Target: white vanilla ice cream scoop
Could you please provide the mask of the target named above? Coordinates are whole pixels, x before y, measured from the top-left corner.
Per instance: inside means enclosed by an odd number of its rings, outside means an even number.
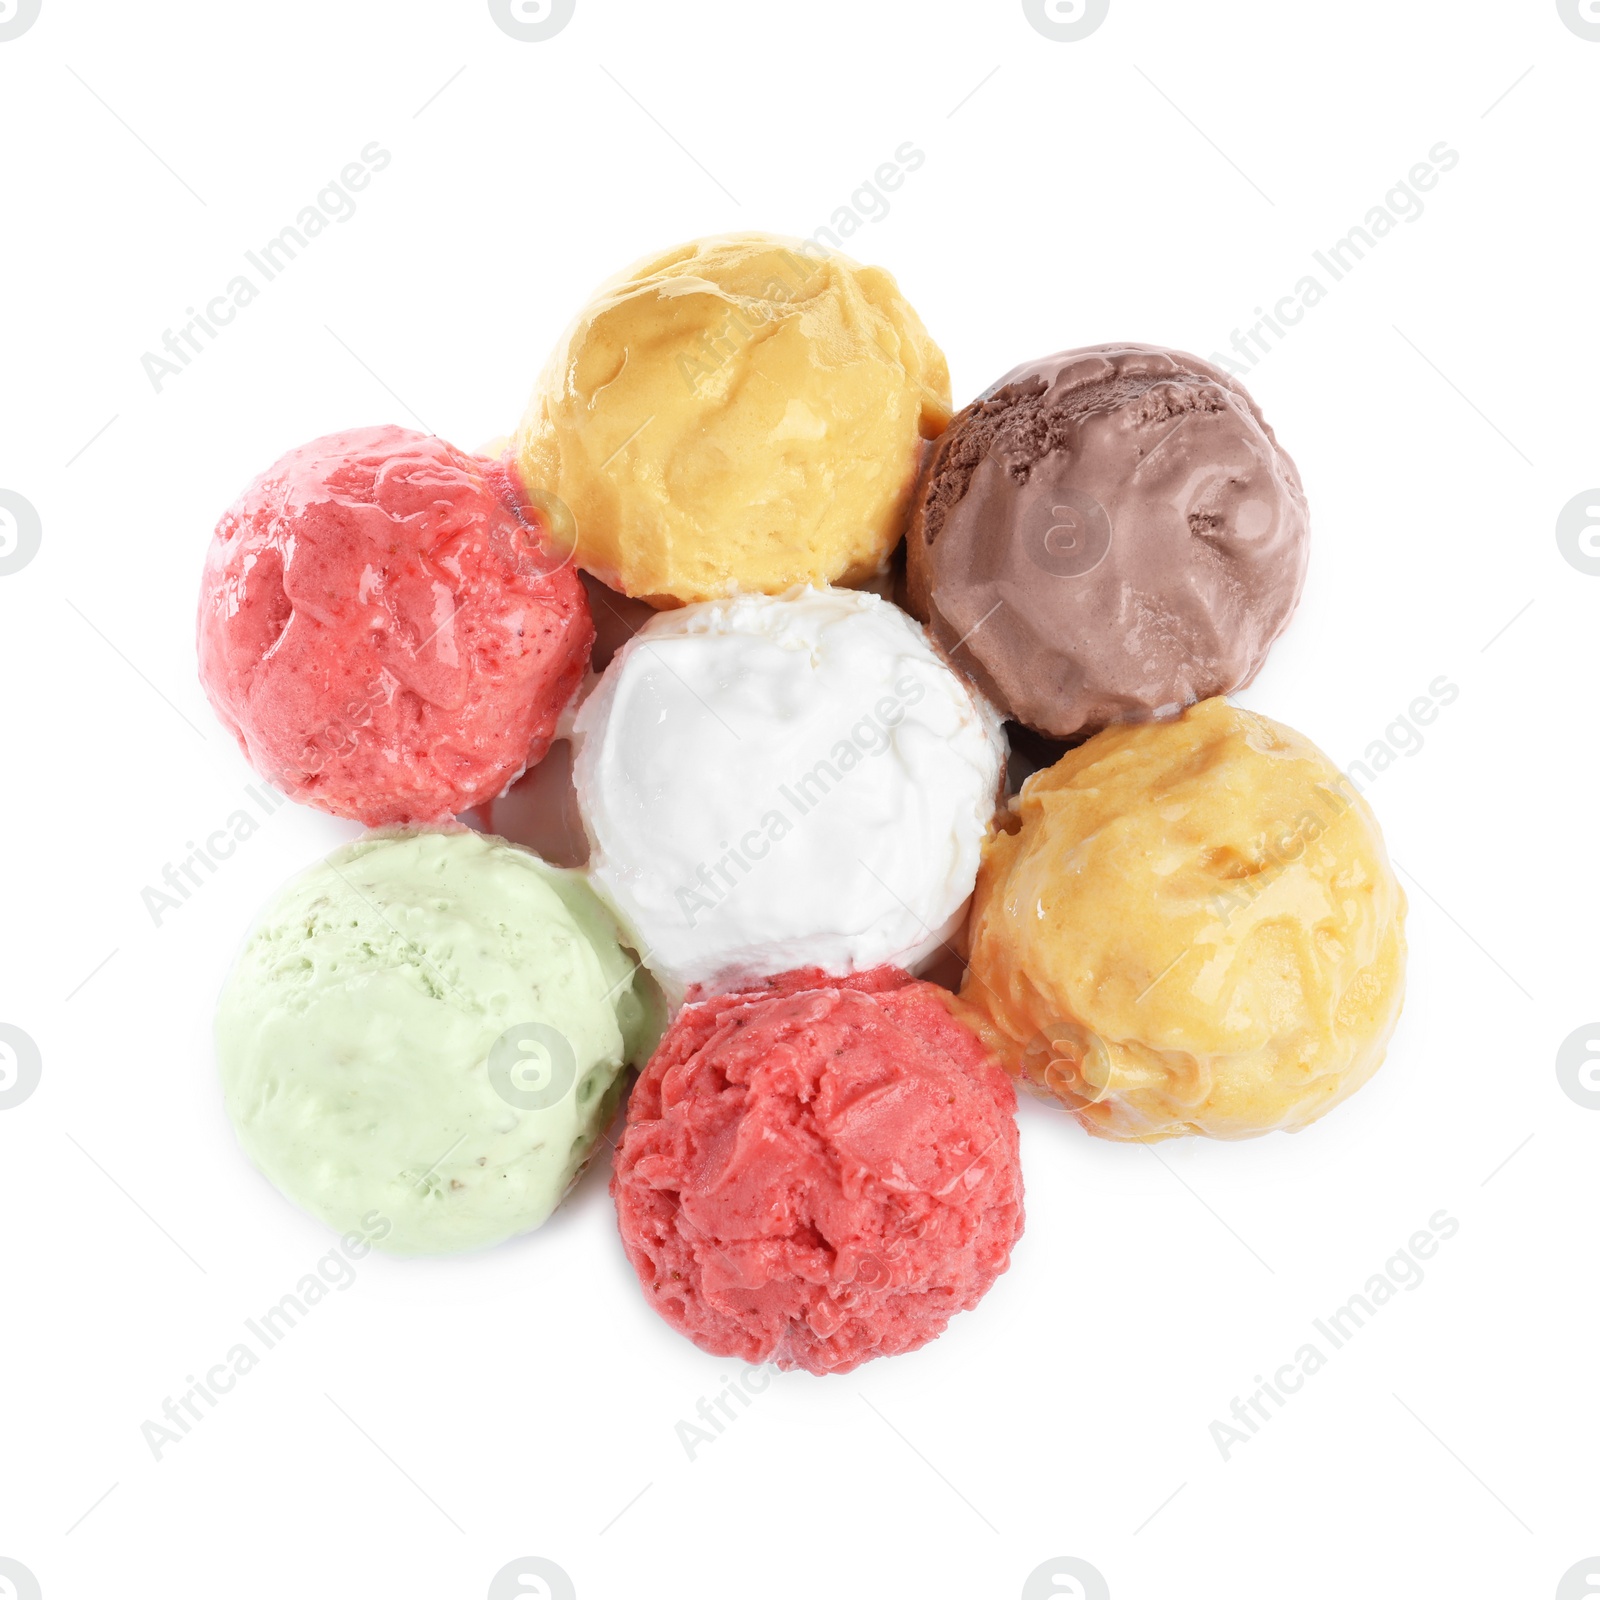
[[[693,985],[715,993],[766,975],[812,966],[838,975],[889,963],[912,969],[954,934],[974,885],[981,844],[996,809],[1006,744],[997,714],[936,657],[920,627],[895,606],[863,591],[799,588],[777,597],[751,595],[659,613],[618,653],[577,715],[575,781],[591,848],[591,880],[637,937],[641,956],[676,1001]]]

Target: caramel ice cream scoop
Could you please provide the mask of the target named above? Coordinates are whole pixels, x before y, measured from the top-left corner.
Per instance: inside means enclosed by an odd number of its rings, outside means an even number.
[[[923,447],[950,419],[949,379],[945,359],[889,274],[804,242],[759,233],[704,238],[638,264],[602,288],[564,336],[539,381],[513,443],[512,463],[535,504],[553,494],[572,510],[578,564],[616,590],[662,607],[751,593],[780,593],[796,584],[863,584],[882,571],[904,532]]]
[[[1358,1089],[1379,1067],[1403,998],[1405,903],[1371,810],[1345,777],[1303,735],[1213,698],[1167,722],[1107,729],[1027,781],[1006,823],[987,844],[971,913],[969,970],[961,994],[1012,1071],[1071,1110],[1088,1131],[1108,1138],[1147,1141],[1191,1133],[1229,1139],[1305,1127]]]

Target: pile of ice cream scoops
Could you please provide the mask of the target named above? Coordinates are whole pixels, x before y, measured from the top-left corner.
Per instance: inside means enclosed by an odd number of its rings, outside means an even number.
[[[622,1244],[652,1307],[706,1351],[823,1373],[925,1345],[1004,1272],[1024,1221],[1014,1081],[1026,1083],[1100,1137],[1133,1141],[1302,1129],[1360,1087],[1377,1069],[1402,1004],[1405,905],[1369,806],[1307,738],[1222,698],[1250,682],[1297,605],[1308,555],[1307,507],[1296,468],[1238,382],[1194,356],[1140,344],[1101,345],[1023,363],[953,417],[946,361],[889,274],[797,241],[751,234],[700,240],[638,264],[602,287],[557,345],[514,438],[480,456],[396,426],[349,430],[291,451],[249,486],[217,526],[202,580],[197,647],[205,692],[257,771],[291,797],[374,829],[293,881],[262,914],[221,994],[215,1040],[226,1105],[247,1155],[284,1194],[340,1231],[390,1223],[383,1247],[404,1253],[472,1250],[539,1227],[568,1192],[627,1100],[611,1181]],[[531,794],[560,865],[493,832]]]

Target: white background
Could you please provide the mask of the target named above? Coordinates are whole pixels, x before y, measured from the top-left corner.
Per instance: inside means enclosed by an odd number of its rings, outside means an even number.
[[[581,1597],[1014,1597],[1050,1557],[1091,1561],[1114,1597],[1555,1596],[1563,1572],[1600,1551],[1595,1201],[1600,1119],[1560,1090],[1557,1046],[1596,1017],[1597,578],[1562,559],[1553,532],[1560,507],[1597,482],[1594,126],[1600,47],[1565,27],[1553,0],[1312,6],[1273,0],[1119,0],[1090,39],[1058,44],[1031,27],[1020,5],[587,1],[551,41],[514,42],[479,3],[44,4],[38,23],[0,48],[4,210],[0,481],[39,510],[41,551],[0,583],[5,845],[0,856],[0,1017],[37,1041],[43,1081],[0,1125],[0,1554],[27,1564],[47,1600],[78,1596],[479,1596],[515,1556],[558,1561]],[[313,1266],[332,1241],[246,1166],[221,1112],[208,1046],[212,1000],[245,927],[276,886],[355,829],[288,804],[158,928],[140,892],[241,805],[249,772],[203,700],[192,656],[196,583],[210,527],[246,482],[289,446],[344,425],[419,423],[469,448],[509,429],[557,332],[600,278],[652,249],[726,228],[810,233],[907,139],[927,158],[848,248],[891,269],[949,356],[957,405],[1023,358],[1120,337],[1219,351],[1442,139],[1460,164],[1246,379],[1306,479],[1315,543],[1303,607],[1243,703],[1300,727],[1344,765],[1444,674],[1460,695],[1369,790],[1411,898],[1410,997],[1386,1067],[1352,1102],[1301,1136],[1143,1148],[1094,1142],[1049,1105],[1022,1107],[1029,1226],[1006,1277],[932,1347],[837,1378],[784,1375],[692,1462],[674,1431],[731,1373],[655,1320],[622,1258],[601,1167],[542,1233],[472,1259],[367,1262],[158,1464],[139,1429]],[[373,139],[393,153],[349,220],[331,227],[159,395],[139,362]],[[1460,1232],[1228,1462],[1208,1430],[1443,1207]]]

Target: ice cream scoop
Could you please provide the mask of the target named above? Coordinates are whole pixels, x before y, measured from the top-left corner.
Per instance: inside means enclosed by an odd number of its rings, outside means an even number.
[[[198,618],[199,675],[212,705],[257,771],[295,799],[370,825],[441,821],[494,797],[543,754],[587,667],[594,631],[579,578],[551,549],[537,512],[520,515],[501,468],[427,436],[392,426],[336,433],[291,451],[254,482],[220,521],[206,558]]]
[[[617,1106],[627,1065],[645,1060],[661,1027],[655,987],[620,943],[615,923],[581,878],[502,841],[462,829],[369,836],[337,852],[286,887],[259,920],[223,990],[216,1022],[216,1049],[226,1108],[248,1158],[290,1199],[338,1230],[371,1229],[373,1213],[390,1223],[381,1247],[403,1253],[437,1253],[480,1248],[541,1225],[569,1188]]]
[[[575,777],[594,882],[635,936],[642,957],[675,998],[693,986],[727,990],[770,974],[813,965],[833,974],[920,961],[951,935],[973,887],[981,841],[995,810],[1004,745],[996,715],[932,651],[918,626],[896,606],[860,591],[800,589],[782,597],[747,596],[660,613],[619,651],[576,717]]]
[[[912,1350],[938,1336],[955,1313],[973,1308],[1003,1270],[1024,1223],[1014,1090],[974,1035],[951,1015],[949,993],[883,968],[841,981],[813,971],[787,975],[753,991],[691,1005],[679,1015],[633,1091],[611,1181],[623,1242],[650,1303],[670,1324],[710,1353],[821,1373],[847,1371],[869,1358]]]
[[[529,491],[557,494],[576,516],[577,562],[612,587],[660,606],[727,596],[737,591],[776,593],[800,583],[862,582],[880,571],[903,534],[923,440],[940,432],[951,414],[946,361],[889,274],[804,242],[760,233],[705,238],[640,262],[604,286],[565,334],[539,379],[514,442],[512,464]]]
[[[1008,716],[1054,738],[1073,738],[1113,723],[1161,717],[1251,682],[1298,602],[1307,562],[1308,514],[1297,470],[1241,384],[1197,357],[1146,345],[1116,344],[1066,352],[1019,366],[957,415],[930,457],[906,544],[911,610],[928,622],[934,640]]]
[[[1362,1086],[1379,1067],[1403,1000],[1405,903],[1372,812],[1351,783],[1303,735],[1213,698],[1169,722],[1107,729],[1030,779],[985,853],[970,923],[970,964],[962,992],[1011,1069],[1067,1106],[1090,1132],[1117,1139],[1151,1140],[1196,1133],[1227,1139],[1305,1127]]]

